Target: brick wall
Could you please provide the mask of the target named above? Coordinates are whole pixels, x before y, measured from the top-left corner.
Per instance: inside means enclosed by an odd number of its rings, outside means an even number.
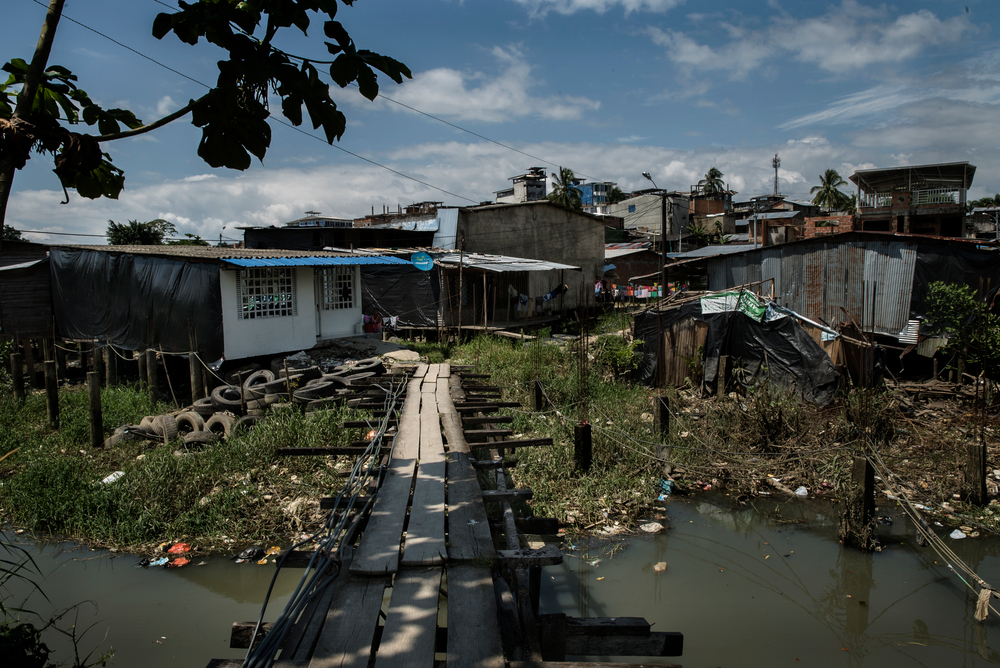
[[[854,230],[853,217],[850,215],[836,215],[830,216],[806,217],[803,232],[804,238],[814,238],[820,236],[849,232]]]

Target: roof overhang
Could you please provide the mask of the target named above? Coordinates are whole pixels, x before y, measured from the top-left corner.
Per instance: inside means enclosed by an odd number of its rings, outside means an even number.
[[[369,265],[413,265],[410,261],[400,258],[389,256],[363,256],[341,257],[314,256],[312,257],[258,258],[226,258],[221,260],[227,264],[246,268],[265,267],[307,267]]]
[[[967,190],[971,185],[977,168],[967,162],[957,162],[927,165],[898,167],[885,169],[861,170],[856,172],[849,177],[851,181],[860,187],[862,191],[869,193],[880,192],[889,192],[902,189],[913,190],[936,188],[959,188]]]
[[[446,253],[431,253],[436,263],[447,268],[458,268],[460,264],[463,268],[501,273],[502,272],[543,271],[558,270],[580,270],[580,267],[548,261],[497,255]]]

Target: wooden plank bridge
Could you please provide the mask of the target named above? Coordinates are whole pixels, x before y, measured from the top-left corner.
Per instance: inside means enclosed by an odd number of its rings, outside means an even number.
[[[502,405],[499,388],[484,385],[479,374],[466,374],[446,364],[420,364],[412,371],[398,417],[392,457],[384,463],[380,486],[357,539],[341,549],[327,567],[339,569],[339,575],[303,610],[288,631],[274,665],[281,668],[359,668],[432,667],[522,668],[528,666],[638,666],[643,664],[565,663],[565,655],[618,656],[680,656],[683,639],[680,633],[653,632],[643,618],[569,618],[562,614],[538,615],[542,566],[562,562],[562,553],[553,545],[538,549],[523,548],[511,500],[530,498],[530,490],[507,490],[503,466],[503,450],[551,444],[551,439],[503,440],[512,432],[496,427],[510,420],[492,415]],[[232,647],[248,647],[256,622],[233,624]],[[505,549],[496,548],[485,503],[497,504],[503,519],[495,533]],[[238,660],[212,660],[208,668],[234,668],[243,664]],[[496,490],[482,490],[479,478],[495,478]],[[264,623],[256,635],[258,641],[272,628]],[[535,522],[552,528],[554,520]]]

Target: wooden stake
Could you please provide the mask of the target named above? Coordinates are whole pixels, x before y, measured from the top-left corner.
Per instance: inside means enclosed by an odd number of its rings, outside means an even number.
[[[189,367],[191,390],[191,398],[192,404],[205,396],[201,366],[198,361],[196,339],[193,326],[189,321]]]
[[[102,409],[101,402],[101,392],[100,373],[96,371],[87,372],[87,384],[89,407],[90,433],[92,447],[97,448],[102,446],[104,441]]]
[[[670,462],[670,447],[666,444],[669,438],[669,425],[670,421],[669,400],[666,396],[660,396],[656,398],[656,409],[654,413],[654,425],[659,441],[656,446],[655,452],[657,460],[660,461],[662,467],[661,473],[664,478],[672,474],[672,465]]]
[[[133,357],[137,362],[139,381],[140,387],[148,387],[148,380],[146,364],[146,355],[145,351],[133,351]]]
[[[58,392],[55,365],[54,361],[44,362],[44,375],[46,395],[47,418],[51,428],[59,428],[59,415]]]
[[[110,388],[118,383],[117,372],[118,356],[109,342],[104,348],[105,373],[106,371],[105,385]]]
[[[847,496],[838,536],[843,545],[866,551],[873,551],[877,543],[874,520],[875,498],[874,470],[866,457],[859,455],[854,458],[852,473],[852,486]]]
[[[23,402],[26,396],[25,392],[24,377],[22,365],[23,362],[21,353],[10,353],[11,372],[13,389],[13,396],[16,401]]]
[[[717,379],[717,397],[721,399],[725,397],[727,393],[726,391],[727,385],[726,381],[728,364],[728,356],[720,355],[719,359]]]
[[[29,382],[32,387],[38,388],[39,384],[38,379],[36,374],[32,344],[29,339],[23,339],[22,344],[26,374]]]
[[[585,473],[589,471],[592,463],[592,429],[590,424],[586,422],[582,422],[575,425],[574,454],[574,458],[577,470]]]
[[[543,386],[540,380],[534,380],[532,384],[532,402],[533,410],[538,411],[542,411],[545,407]]]
[[[156,351],[149,348],[146,352],[146,369],[148,389],[150,404],[154,406],[159,401],[158,382],[158,375],[156,355]]]

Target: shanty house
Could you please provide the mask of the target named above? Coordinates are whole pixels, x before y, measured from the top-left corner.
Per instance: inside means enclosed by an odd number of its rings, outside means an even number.
[[[391,257],[288,251],[265,251],[170,245],[166,246],[60,246],[51,248],[52,295],[57,327],[63,338],[100,341],[131,350],[151,348],[168,352],[199,351],[206,359],[235,359],[311,348],[325,340],[355,335],[361,322],[360,265],[410,265],[407,260]]]

